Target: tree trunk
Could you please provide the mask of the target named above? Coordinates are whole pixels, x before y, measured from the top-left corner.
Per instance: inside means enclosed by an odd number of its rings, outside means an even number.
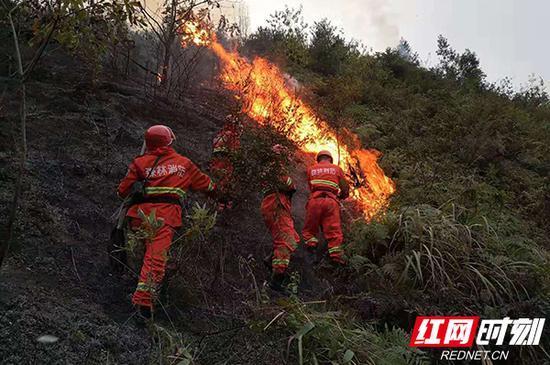
[[[172,49],[173,43],[175,39],[175,35],[173,32],[169,32],[168,38],[166,40],[163,44],[164,48],[164,52],[163,61],[161,66],[161,70],[160,75],[161,75],[160,86],[165,87],[168,81],[168,74],[172,53]]]
[[[19,208],[22,191],[23,177],[24,179],[27,154],[26,117],[26,89],[24,81],[24,73],[16,28],[13,22],[12,13],[15,9],[14,7],[8,14],[13,36],[18,69],[18,75],[21,83],[19,91],[20,101],[20,118],[21,140],[20,152],[16,182],[14,195],[10,206],[5,238],[0,243],[0,267],[2,266],[4,259],[9,251],[9,248],[14,236],[15,224],[17,217],[17,212]]]
[[[166,16],[166,28],[164,32],[165,38],[162,42],[164,49],[164,54],[160,72],[161,76],[160,83],[161,88],[165,88],[167,84],[168,80],[168,76],[171,58],[172,56],[172,49],[173,43],[175,39],[176,34],[176,27],[177,5],[177,0],[171,0],[169,8],[169,15]]]

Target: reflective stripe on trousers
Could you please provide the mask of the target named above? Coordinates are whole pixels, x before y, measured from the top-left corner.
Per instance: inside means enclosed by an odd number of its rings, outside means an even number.
[[[166,266],[166,262],[168,258],[168,253],[175,230],[168,225],[164,225],[158,229],[154,238],[145,242],[146,249],[137,287],[132,297],[133,304],[138,305],[153,307],[153,303],[157,293],[157,289],[161,286],[165,273]],[[130,223],[132,230],[136,230],[140,228],[142,222],[138,219],[133,218]]]
[[[280,273],[284,273],[288,267],[292,253],[296,250],[299,240],[299,236],[295,230],[294,223],[291,213],[291,207],[289,198],[283,194],[273,193],[265,197],[262,202],[261,209],[262,214],[265,223],[270,232],[273,242],[273,247],[272,266],[273,272]]]
[[[329,256],[334,257],[340,257],[344,254],[341,246],[343,241],[343,235],[341,227],[340,207],[338,201],[331,197],[319,197],[315,198],[310,198],[306,206],[306,214],[302,236],[307,245],[311,247],[316,247],[318,242],[317,236],[322,226],[323,234],[328,243]]]

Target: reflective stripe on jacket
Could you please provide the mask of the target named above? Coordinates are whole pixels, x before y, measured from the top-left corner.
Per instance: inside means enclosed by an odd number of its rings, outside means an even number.
[[[332,193],[335,197],[339,197],[343,199],[347,198],[349,194],[349,188],[344,173],[340,167],[327,161],[322,161],[311,166],[308,170],[308,181],[311,192],[312,192],[311,197],[316,197],[318,192],[325,192]]]
[[[185,198],[188,190],[203,191],[208,192],[216,189],[211,179],[205,174],[192,162],[187,158],[179,154],[172,147],[163,147],[147,153],[134,159],[130,164],[126,175],[119,184],[118,195],[124,198],[131,193],[133,184],[139,180],[143,180],[148,177],[147,183],[145,187],[145,196],[167,196],[181,199]],[[126,216],[138,218],[138,210],[140,209],[146,214],[150,214],[151,210],[156,210],[156,217],[164,220],[165,224],[175,227],[181,226],[181,206],[175,204],[159,203],[142,203],[131,206]],[[161,156],[154,168],[154,163],[158,156]]]

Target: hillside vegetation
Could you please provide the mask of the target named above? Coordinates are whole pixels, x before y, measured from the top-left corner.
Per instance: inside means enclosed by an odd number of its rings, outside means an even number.
[[[430,69],[421,66],[418,57],[403,39],[397,48],[374,54],[364,54],[359,44],[345,40],[339,31],[325,19],[308,26],[301,19],[300,11],[287,9],[273,15],[268,26],[251,35],[244,47],[249,53],[265,56],[280,64],[310,90],[309,98],[336,127],[346,127],[358,134],[365,145],[383,152],[381,165],[397,184],[397,193],[391,202],[389,209],[371,222],[355,221],[347,235],[349,248],[353,252],[354,280],[361,293],[377,302],[391,303],[386,312],[376,314],[393,324],[406,325],[403,316],[439,314],[470,314],[485,317],[517,317],[548,313],[549,273],[549,233],[550,103],[543,84],[535,80],[521,91],[514,91],[507,79],[496,85],[487,82],[476,55],[468,50],[461,54],[453,49],[443,36],[438,38],[439,65]]]
[[[281,131],[252,127],[232,94],[224,90],[216,79],[218,64],[208,49],[181,46],[155,32],[138,6],[128,1],[108,7],[105,2],[52,1],[67,7],[48,7],[39,1],[17,6],[17,2],[1,0],[0,21],[1,120],[0,141],[0,207],[7,229],[2,231],[2,248],[9,238],[11,248],[1,268],[0,295],[0,359],[1,363],[164,364],[380,364],[441,363],[438,352],[407,347],[416,315],[478,315],[484,318],[548,317],[550,308],[550,101],[542,82],[535,81],[518,92],[507,79],[497,85],[487,82],[475,52],[456,52],[443,36],[437,40],[439,65],[425,68],[406,41],[381,53],[366,53],[359,43],[347,40],[327,19],[306,26],[299,11],[288,9],[274,14],[267,25],[245,38],[229,38],[232,28],[223,26],[218,35],[250,57],[264,56],[297,80],[297,92],[337,130],[345,128],[358,135],[364,147],[382,151],[380,165],[397,186],[388,206],[369,222],[346,210],[344,227],[350,268],[333,271],[324,260],[311,265],[300,250],[291,266],[293,294],[286,298],[274,294],[263,283],[269,277],[261,261],[272,247],[259,212],[261,173],[270,162],[269,146],[276,142],[293,147]],[[143,132],[149,125],[161,122],[172,126],[177,136],[176,149],[207,169],[213,135],[221,127],[229,113],[247,125],[236,162],[238,203],[233,210],[214,214],[214,202],[193,195],[185,207],[186,223],[173,246],[167,284],[162,294],[162,309],[154,324],[145,329],[134,324],[129,298],[136,280],[132,271],[121,273],[110,267],[106,247],[111,217],[118,203],[114,190],[130,159],[138,153]],[[547,324],[541,346],[512,349],[508,364],[549,363],[550,329]],[[298,154],[291,172],[301,186],[293,204],[297,225],[301,229],[307,192],[303,170],[308,158]],[[54,344],[36,341],[42,334],[58,337]],[[162,25],[173,30],[169,10]],[[193,16],[178,7],[177,16]],[[192,10],[195,2],[182,2]],[[170,72],[159,66],[171,64]],[[95,11],[81,11],[88,5]]]

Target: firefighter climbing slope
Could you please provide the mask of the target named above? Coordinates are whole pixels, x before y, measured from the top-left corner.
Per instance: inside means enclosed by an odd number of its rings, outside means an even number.
[[[140,211],[148,216],[154,211],[157,218],[163,222],[154,235],[145,242],[146,249],[137,287],[132,298],[133,304],[137,306],[141,314],[146,317],[150,317],[152,312],[157,291],[164,277],[168,252],[175,232],[182,224],[181,214],[182,210],[181,203],[189,189],[211,193],[216,189],[210,178],[199,170],[196,165],[187,158],[177,153],[171,146],[176,137],[169,127],[162,125],[156,125],[149,128],[145,134],[146,151],[144,155],[137,157],[130,163],[127,174],[121,182],[118,188],[118,195],[123,198],[133,194],[127,214],[129,221],[130,229],[137,230],[147,223],[140,219]]]
[[[263,199],[261,205],[261,210],[264,221],[271,234],[273,245],[273,252],[271,256],[272,278],[270,284],[271,288],[275,290],[283,290],[282,285],[286,277],[288,267],[292,254],[296,249],[300,239],[294,227],[294,222],[291,213],[291,205],[292,195],[296,192],[296,187],[290,176],[284,173],[284,169],[279,167],[281,173],[280,176],[275,177],[275,181],[267,181]],[[285,154],[286,150],[282,145],[274,145],[271,151],[280,158]]]
[[[210,164],[210,169],[212,176],[216,181],[217,187],[221,194],[226,197],[225,202],[220,203],[220,209],[228,208],[232,208],[232,202],[230,197],[233,189],[233,177],[234,167],[231,160],[232,156],[240,146],[240,134],[239,121],[231,115],[227,115],[227,120],[222,129],[215,135],[213,142],[212,158]]]
[[[317,247],[319,228],[322,228],[324,236],[328,243],[328,247],[329,257],[334,264],[342,265],[345,264],[344,253],[342,246],[343,236],[341,225],[340,206],[339,199],[346,199],[349,195],[349,188],[343,172],[341,168],[333,163],[333,159],[330,151],[320,151],[317,155],[317,163],[308,168],[308,181],[310,189],[310,195],[306,207],[306,215],[302,235],[307,248],[310,252],[314,252]]]

